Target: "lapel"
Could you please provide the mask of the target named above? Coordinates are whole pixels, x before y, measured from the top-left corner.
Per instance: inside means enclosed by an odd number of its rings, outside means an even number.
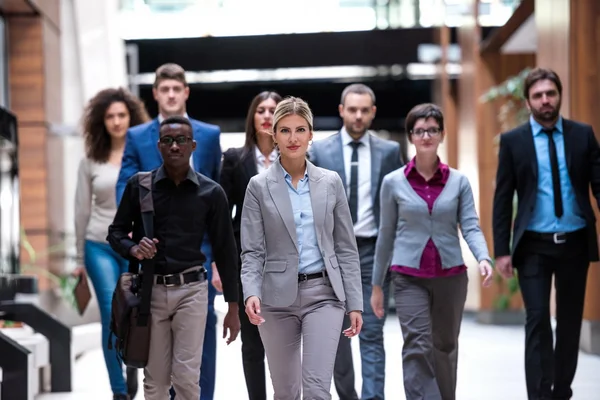
[[[162,161],[162,156],[158,147],[159,135],[159,127],[160,125],[158,121],[158,118],[155,118],[150,126],[150,133],[149,137],[152,142],[152,146],[150,146],[154,149],[155,155],[155,157],[160,161],[158,165],[162,164],[163,160]],[[153,169],[155,168],[151,168],[149,169]]]
[[[297,251],[299,251],[297,244],[296,230],[291,202],[288,191],[288,187],[284,177],[284,171],[278,159],[267,171],[267,186],[272,199],[295,246]]]
[[[242,153],[242,157],[240,162],[243,166],[243,171],[246,176],[246,182],[248,182],[253,176],[257,175],[257,168],[255,159],[254,154],[254,149],[244,153],[242,149],[241,155]]]
[[[321,243],[321,236],[324,225],[326,214],[326,212],[331,212],[334,210],[326,210],[328,193],[327,179],[325,179],[325,174],[311,163],[307,160],[307,170],[309,178],[309,187],[313,217],[313,221],[319,247],[322,248]]]
[[[380,147],[379,142],[374,136],[369,133],[366,133],[369,135],[371,154],[371,198],[374,204],[377,197],[380,177],[383,157],[383,149]]]
[[[530,158],[530,163],[531,171],[533,175],[535,181],[537,181],[538,171],[537,153],[535,146],[533,132],[531,128],[531,125],[528,121],[523,127],[522,132],[523,138],[522,142],[523,142],[525,152]]]
[[[196,149],[193,154],[193,163],[195,171],[202,172],[202,168],[201,161],[203,157],[201,153],[202,145],[202,132],[200,126],[190,119],[191,124],[192,122],[194,140],[196,141]]]
[[[572,171],[572,155],[574,152],[575,147],[578,143],[574,140],[574,136],[572,131],[572,127],[571,122],[564,118],[562,120],[563,128],[563,132],[564,148],[566,160],[567,168],[570,176],[573,176]]]
[[[336,137],[332,146],[328,147],[332,150],[329,150],[332,169],[339,174],[341,178],[345,189],[347,192],[346,183],[345,166],[344,162],[342,137],[340,132],[338,132]]]

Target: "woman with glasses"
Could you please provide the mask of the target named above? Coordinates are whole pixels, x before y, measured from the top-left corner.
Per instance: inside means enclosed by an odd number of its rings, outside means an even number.
[[[380,318],[384,315],[383,293],[382,288],[386,272],[391,269],[394,283],[396,310],[404,337],[403,352],[404,387],[407,400],[425,399],[430,400],[454,400],[457,374],[458,338],[467,293],[468,279],[459,241],[458,227],[479,265],[484,287],[491,284],[492,269],[486,241],[480,228],[471,188],[466,176],[442,163],[438,156],[438,148],[445,136],[443,115],[439,107],[432,104],[421,104],[411,109],[406,119],[406,130],[409,134],[409,141],[415,146],[416,156],[405,166],[387,175],[383,181],[381,191],[381,224],[376,246],[371,304],[376,315]]]

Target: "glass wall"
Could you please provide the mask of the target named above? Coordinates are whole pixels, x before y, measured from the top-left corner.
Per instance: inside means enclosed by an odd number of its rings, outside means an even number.
[[[18,145],[17,122],[15,116],[0,106],[0,274],[13,273],[19,273],[20,235],[20,210],[18,155]]]
[[[0,17],[0,274],[13,273],[19,273],[20,235],[20,215],[19,210],[20,206],[18,170],[18,146],[17,123],[15,116],[7,110],[8,106],[8,78],[6,36],[6,26],[4,18]]]

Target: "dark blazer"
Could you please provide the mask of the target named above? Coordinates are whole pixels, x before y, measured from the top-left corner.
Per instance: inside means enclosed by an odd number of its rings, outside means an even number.
[[[233,219],[233,228],[239,252],[241,254],[240,228],[243,205],[247,187],[250,180],[253,176],[257,174],[257,169],[254,149],[245,152],[244,146],[239,148],[231,148],[224,152],[223,156],[221,173],[220,178],[220,183],[226,194],[229,203],[230,215],[235,205],[236,213]]]
[[[159,137],[159,123],[157,117],[150,122],[130,128],[127,132],[125,149],[123,154],[122,163],[116,188],[117,204],[119,203],[128,179],[140,171],[149,171],[157,168],[163,163],[157,144]],[[194,170],[211,179],[218,182],[221,158],[220,137],[220,130],[218,126],[205,123],[189,118],[193,128],[193,135],[197,145],[196,149],[193,155]]]
[[[538,183],[538,165],[533,135],[529,121],[521,126],[501,135],[500,140],[499,160],[497,172],[493,209],[493,232],[495,257],[515,254],[520,240],[530,221],[536,200]],[[587,222],[589,261],[598,261],[598,244],[595,223],[596,219],[590,201],[590,187],[595,198],[600,203],[600,148],[591,126],[563,118],[564,144],[567,168],[577,202]],[[513,198],[515,189],[518,197],[518,203],[516,217],[512,228],[513,208]],[[513,233],[512,246],[510,245],[511,229]]]
[[[379,227],[380,214],[380,191],[383,177],[389,173],[403,166],[403,162],[399,144],[393,141],[382,139],[372,134],[369,134],[370,139],[371,159],[371,196],[373,203],[373,211],[376,225]],[[347,185],[341,133],[339,132],[326,138],[314,142],[309,151],[309,159],[314,165],[337,172],[341,178],[347,194]]]

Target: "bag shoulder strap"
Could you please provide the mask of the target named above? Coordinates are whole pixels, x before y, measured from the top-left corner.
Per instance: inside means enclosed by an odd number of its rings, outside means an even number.
[[[145,236],[151,239],[154,237],[153,227],[154,217],[154,212],[152,192],[152,171],[138,172],[139,190],[139,200],[143,227],[144,227]],[[148,322],[148,318],[150,314],[151,296],[154,279],[154,271],[155,263],[154,259],[146,259],[141,262],[143,275],[141,293],[141,299],[139,309],[139,317],[137,321],[137,326],[146,326]]]

